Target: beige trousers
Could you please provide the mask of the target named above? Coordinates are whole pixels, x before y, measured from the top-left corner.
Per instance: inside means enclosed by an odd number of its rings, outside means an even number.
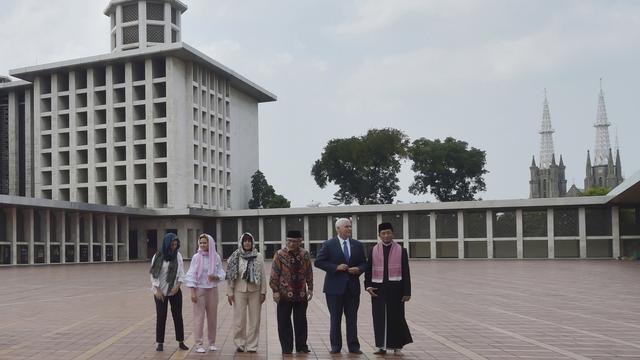
[[[235,300],[233,308],[234,314],[234,342],[237,347],[247,351],[257,351],[258,345],[258,340],[260,325],[261,304],[260,299],[260,291],[246,292],[234,291],[234,298]]]

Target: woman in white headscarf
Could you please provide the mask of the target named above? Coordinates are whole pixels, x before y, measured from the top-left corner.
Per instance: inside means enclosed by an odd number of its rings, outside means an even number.
[[[228,258],[227,275],[227,294],[229,304],[234,306],[234,342],[237,348],[237,352],[248,352],[253,353],[257,351],[260,322],[261,305],[265,301],[267,284],[264,275],[264,260],[262,255],[256,250],[254,237],[249,233],[243,233],[240,239],[240,247]]]
[[[203,330],[205,315],[207,320],[207,328],[209,347],[209,351],[215,351],[219,349],[215,346],[217,322],[218,293],[217,284],[225,278],[225,273],[220,256],[216,253],[216,245],[213,237],[207,234],[201,234],[198,239],[199,249],[197,253],[192,257],[190,267],[185,278],[186,285],[190,288],[193,307],[194,334],[196,346],[195,352],[200,353],[206,353],[203,343]]]

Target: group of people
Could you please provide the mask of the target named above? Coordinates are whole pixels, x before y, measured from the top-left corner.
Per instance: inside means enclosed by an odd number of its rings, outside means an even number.
[[[390,349],[397,353],[412,339],[405,317],[404,303],[411,299],[410,269],[406,249],[393,240],[393,224],[383,223],[378,226],[379,241],[366,256],[362,242],[351,238],[352,226],[350,219],[342,218],[335,222],[337,236],[324,242],[313,264],[309,252],[301,246],[303,236],[299,230],[287,230],[286,245],[274,255],[269,280],[264,272],[264,257],[257,251],[254,236],[244,232],[239,239],[239,248],[230,256],[225,270],[216,249],[214,239],[208,234],[201,234],[198,240],[199,250],[192,258],[189,270],[184,274],[182,255],[178,252],[181,243],[174,233],[165,234],[161,249],[153,257],[150,271],[157,316],[156,327],[157,351],[163,351],[164,336],[168,305],[170,305],[179,349],[186,350],[182,312],[182,283],[190,289],[190,297],[193,304],[193,331],[197,353],[206,353],[203,332],[206,317],[208,350],[215,351],[219,282],[227,280],[227,302],[233,306],[234,340],[237,352],[257,352],[261,307],[266,298],[267,285],[271,288],[277,308],[278,333],[283,354],[311,352],[308,345],[307,307],[313,296],[313,265],[326,273],[323,290],[330,315],[330,352],[334,354],[342,351],[341,321],[345,315],[347,348],[350,353],[361,354],[357,331],[357,317],[361,290],[360,277],[363,273],[365,289],[371,298],[376,354],[383,355]]]

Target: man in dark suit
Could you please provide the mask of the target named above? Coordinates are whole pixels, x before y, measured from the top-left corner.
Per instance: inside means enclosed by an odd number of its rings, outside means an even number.
[[[323,291],[326,296],[326,300],[330,316],[330,331],[331,353],[340,353],[342,346],[341,323],[343,312],[346,320],[347,341],[349,353],[361,354],[357,333],[357,314],[361,291],[359,276],[365,271],[366,260],[362,243],[351,238],[352,226],[351,221],[345,217],[337,220],[335,224],[337,236],[324,242],[315,260],[315,266],[325,271],[326,273]]]

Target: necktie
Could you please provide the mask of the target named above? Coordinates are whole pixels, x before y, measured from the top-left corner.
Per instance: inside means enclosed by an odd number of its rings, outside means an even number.
[[[343,241],[343,251],[345,256],[345,260],[346,259],[348,263],[350,258],[349,250],[348,246],[347,241]]]

